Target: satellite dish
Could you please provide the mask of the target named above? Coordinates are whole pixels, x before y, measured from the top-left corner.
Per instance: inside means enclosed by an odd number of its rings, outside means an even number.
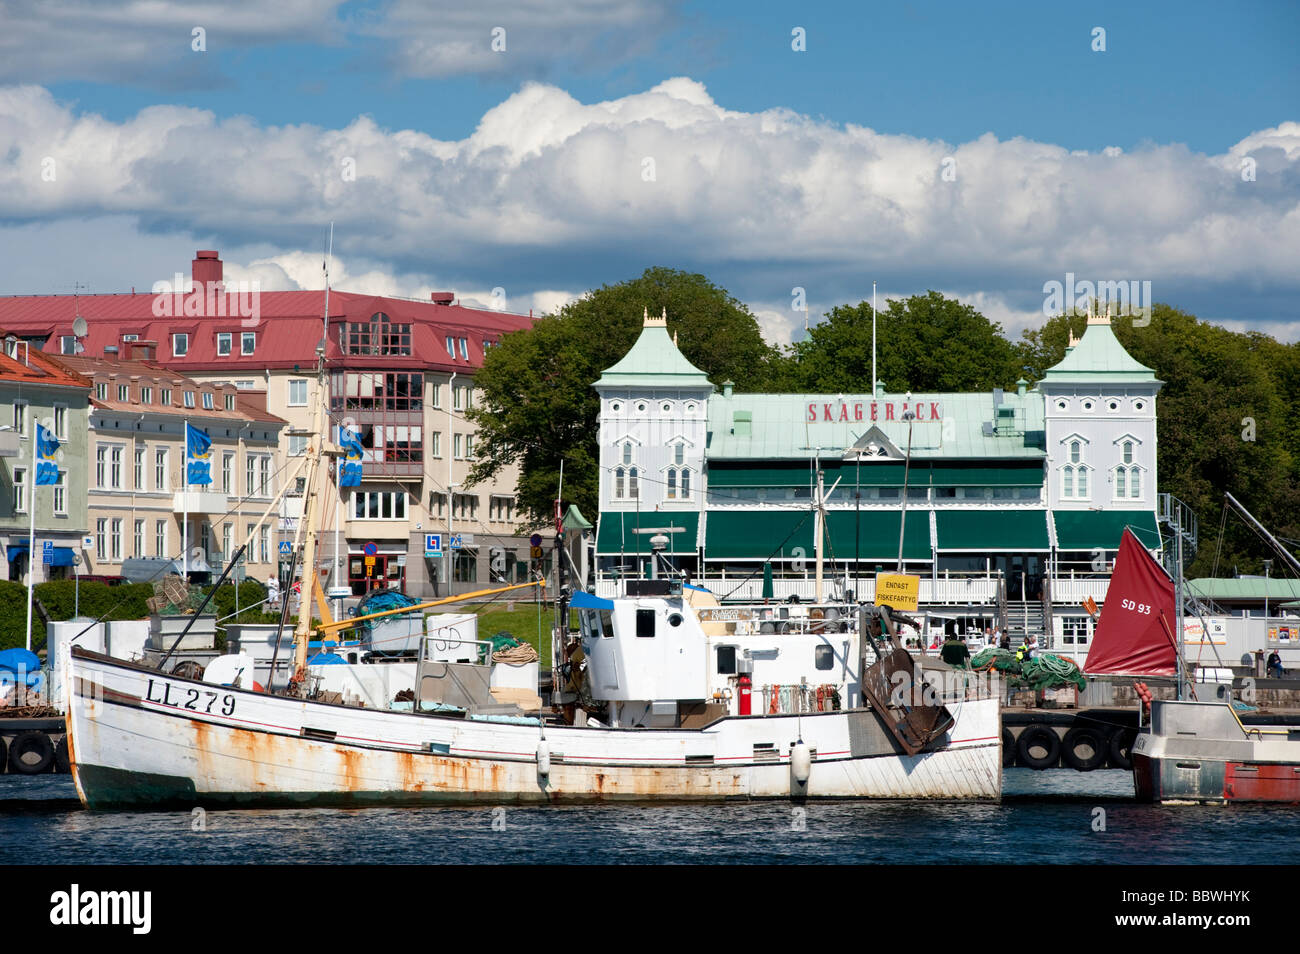
[[[88,333],[88,325],[86,321],[81,315],[75,317],[72,328],[74,335],[78,337],[85,337]]]

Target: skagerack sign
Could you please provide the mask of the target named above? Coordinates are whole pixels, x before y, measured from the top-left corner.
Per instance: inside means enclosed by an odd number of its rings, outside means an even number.
[[[806,405],[805,418],[807,423],[820,422],[902,421],[908,412],[913,413],[917,422],[939,421],[943,419],[941,402],[932,401],[857,400],[840,399],[832,402],[810,402]]]

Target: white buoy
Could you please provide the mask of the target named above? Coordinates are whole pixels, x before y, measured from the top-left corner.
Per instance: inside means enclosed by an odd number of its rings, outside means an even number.
[[[538,746],[536,756],[538,775],[543,778],[549,777],[550,768],[550,751],[548,742],[543,737]]]
[[[807,784],[811,770],[811,753],[808,745],[800,739],[792,746],[790,755],[791,759],[791,770],[795,781],[802,785]]]

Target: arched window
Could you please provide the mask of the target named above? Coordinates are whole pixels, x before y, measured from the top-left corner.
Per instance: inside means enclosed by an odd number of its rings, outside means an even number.
[[[625,473],[624,468],[620,467],[615,470],[615,476],[614,497],[621,500],[625,495]]]
[[[674,445],[674,464],[680,466],[684,464],[684,446],[681,442]]]
[[[1138,498],[1141,496],[1140,485],[1140,470],[1135,466],[1130,468],[1129,481],[1130,498]]]
[[[628,441],[622,445],[622,464],[629,465],[632,461],[632,443]]]
[[[1086,467],[1078,467],[1077,480],[1077,497],[1085,500],[1088,496],[1087,471]]]
[[[637,499],[639,496],[638,481],[638,468],[632,467],[629,472],[629,488],[628,497],[631,499]]]
[[[684,468],[681,472],[681,499],[690,499],[690,471]]]
[[[1122,445],[1123,455],[1123,462],[1126,464],[1133,464],[1133,441],[1125,440]]]
[[[1070,498],[1074,496],[1074,468],[1068,465],[1063,468],[1063,483],[1062,496],[1066,498]]]
[[[1116,469],[1115,482],[1115,497],[1126,497],[1126,484],[1127,468],[1121,466]]]
[[[667,499],[676,499],[677,491],[677,470],[670,468],[667,472],[667,491],[666,495]]]
[[[1081,442],[1077,440],[1071,442],[1070,447],[1070,459],[1071,463],[1078,464],[1081,460]]]

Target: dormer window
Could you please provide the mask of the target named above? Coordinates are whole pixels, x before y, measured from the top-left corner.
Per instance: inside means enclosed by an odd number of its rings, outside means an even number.
[[[636,405],[636,411],[639,413],[645,413],[647,409],[648,405],[644,402],[638,402]]]
[[[1069,404],[1067,399],[1062,398],[1055,401],[1055,406],[1058,411],[1064,412],[1068,410]]]
[[[1107,402],[1107,407],[1108,411],[1113,412],[1117,412],[1120,407],[1120,401],[1112,399]]]
[[[611,403],[610,408],[611,412],[616,413],[621,412],[622,408],[621,402],[616,401]]]
[[[227,332],[225,333],[218,333],[216,342],[217,346],[217,356],[229,356],[232,351],[232,341],[233,337],[232,333]]]
[[[663,401],[660,406],[662,413],[671,413],[672,409],[672,403],[667,401]]]
[[[1085,399],[1082,403],[1082,409],[1086,412],[1091,412],[1094,407],[1094,402],[1090,399]]]

